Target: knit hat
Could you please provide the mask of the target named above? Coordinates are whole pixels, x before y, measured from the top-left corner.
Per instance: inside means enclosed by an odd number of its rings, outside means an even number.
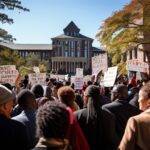
[[[9,89],[4,86],[0,84],[0,105],[9,101],[13,99],[14,97],[12,93]]]

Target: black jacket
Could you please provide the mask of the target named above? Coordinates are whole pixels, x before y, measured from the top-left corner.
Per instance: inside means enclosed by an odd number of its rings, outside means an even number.
[[[17,121],[9,119],[2,115],[0,115],[0,147],[1,147],[0,149],[7,150],[13,149],[16,150],[28,150],[28,140],[27,136],[26,127],[24,125]]]
[[[114,135],[117,135],[119,142],[120,142],[124,133],[124,132],[128,119],[133,116],[138,115],[140,112],[141,111],[137,108],[129,104],[128,101],[124,100],[117,100],[109,104],[104,105],[102,108],[103,110],[107,112],[107,117],[104,116],[104,119],[108,121],[104,125],[107,131],[112,130],[115,132]],[[110,124],[112,124],[112,126],[110,129]]]
[[[102,130],[102,125],[101,118],[100,114],[101,116],[101,110],[102,112],[101,107],[99,111],[99,116],[96,122],[94,120],[90,120],[90,122],[87,122],[87,117],[88,113],[87,112],[87,108],[85,108],[80,110],[74,113],[79,124],[85,136],[85,137],[87,140],[90,147],[90,150],[100,150],[100,149],[104,150],[103,145],[102,133],[103,135]]]

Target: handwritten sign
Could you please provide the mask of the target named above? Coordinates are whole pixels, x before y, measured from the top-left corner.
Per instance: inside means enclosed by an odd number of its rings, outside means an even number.
[[[74,80],[75,89],[77,90],[81,90],[83,87],[84,82],[82,77],[78,78],[80,77],[75,77]]]
[[[148,63],[140,61],[136,59],[132,60],[128,60],[127,63],[127,67],[126,65],[127,70],[132,71],[140,72],[147,73],[149,72],[149,68]]]
[[[16,70],[16,66],[14,65],[2,65],[4,66],[0,66],[0,83],[9,83],[13,85],[14,85],[17,78],[19,74],[18,70]]]
[[[41,73],[35,74],[37,73],[31,73],[33,74],[29,74],[29,81],[30,81],[32,85],[37,84],[45,85],[46,75],[46,73]]]
[[[97,76],[100,71],[106,72],[108,67],[107,53],[103,53],[105,54],[101,54],[97,56],[92,57],[92,75],[93,75]]]
[[[116,80],[117,72],[118,67],[116,66],[114,67],[112,67],[108,68],[107,72],[104,73],[104,77],[103,84],[105,87],[110,87],[114,86],[115,80]]]

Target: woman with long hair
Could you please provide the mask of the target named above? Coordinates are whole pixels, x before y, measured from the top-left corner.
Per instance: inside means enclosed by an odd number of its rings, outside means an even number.
[[[85,108],[75,112],[75,116],[76,116],[78,123],[79,121],[80,126],[83,131],[86,138],[90,146],[90,149],[93,150],[98,150],[103,149],[102,129],[101,112],[101,99],[99,87],[98,87],[94,85],[90,85],[85,91],[84,96],[84,102],[86,107]]]

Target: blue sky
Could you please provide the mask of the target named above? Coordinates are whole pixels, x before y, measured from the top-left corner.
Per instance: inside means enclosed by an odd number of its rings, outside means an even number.
[[[67,26],[70,21],[74,21],[79,28],[81,33],[94,39],[99,27],[103,21],[105,19],[112,14],[115,10],[119,10],[120,9],[126,4],[131,1],[129,0],[23,0],[22,2],[23,6],[25,6],[30,9],[30,12],[14,11],[9,11],[5,10],[5,11],[8,15],[14,19],[14,24],[11,25],[7,24],[0,24],[1,27],[5,29],[10,33],[17,39],[16,43],[37,43],[41,44],[41,43],[45,44],[51,43],[51,38],[63,33],[63,29]],[[99,47],[100,44],[95,40],[93,45]]]

